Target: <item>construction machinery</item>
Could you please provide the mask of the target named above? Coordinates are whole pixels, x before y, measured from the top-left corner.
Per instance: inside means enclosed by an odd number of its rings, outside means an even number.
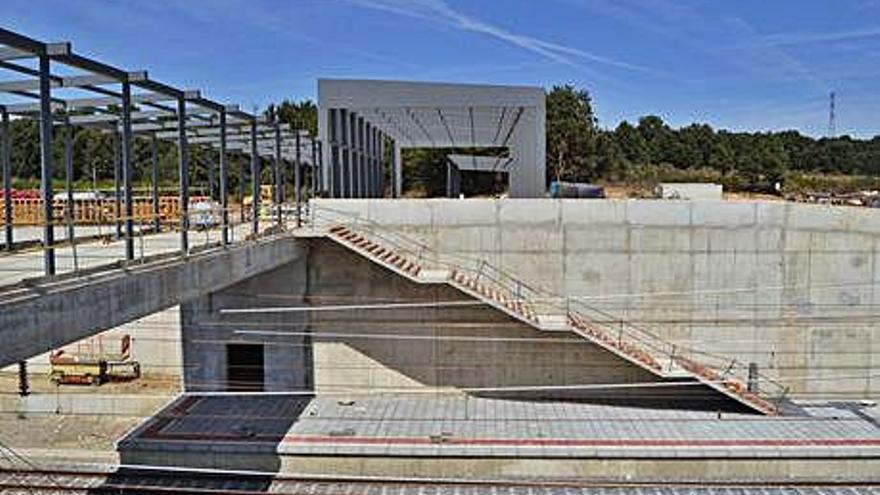
[[[139,378],[141,373],[140,364],[131,358],[132,338],[127,334],[120,338],[118,348],[110,349],[106,346],[102,335],[78,344],[75,351],[71,352],[64,349],[55,350],[50,353],[50,365],[49,380],[56,385],[67,384],[85,384],[97,386],[107,382],[128,381]]]

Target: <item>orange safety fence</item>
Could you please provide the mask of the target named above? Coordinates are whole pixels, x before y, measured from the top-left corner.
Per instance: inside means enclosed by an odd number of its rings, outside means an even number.
[[[124,201],[118,204],[114,198],[104,198],[100,199],[73,199],[73,224],[78,225],[89,225],[110,224],[125,219]],[[12,200],[12,225],[29,226],[44,225],[43,200],[38,198],[17,198]],[[159,218],[162,223],[179,224],[181,211],[179,196],[161,196],[159,200]],[[155,218],[151,197],[135,197],[132,201],[134,221],[150,222]],[[63,198],[53,199],[53,224],[60,225],[66,224],[68,212],[67,200]],[[211,200],[207,196],[190,197],[190,205]],[[240,205],[229,206],[230,218],[239,211]],[[5,225],[5,215],[0,215],[0,225]]]

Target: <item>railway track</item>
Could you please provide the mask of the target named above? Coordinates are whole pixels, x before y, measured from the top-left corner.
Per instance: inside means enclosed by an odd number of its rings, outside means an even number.
[[[281,475],[207,472],[179,470],[168,471],[151,469],[145,470],[124,468],[115,472],[47,470],[12,470],[0,469],[0,494],[153,494],[157,495],[182,494],[218,494],[243,495],[271,493],[281,495],[665,495],[880,495],[880,483],[832,483],[822,484],[800,483],[777,484],[771,483],[646,483],[556,482],[535,480],[487,481],[334,478],[330,477],[296,477]]]

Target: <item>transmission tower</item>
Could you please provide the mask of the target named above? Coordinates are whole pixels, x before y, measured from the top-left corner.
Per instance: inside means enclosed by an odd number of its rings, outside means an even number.
[[[835,103],[835,92],[832,91],[830,94],[829,109],[828,134],[827,138],[836,138],[836,126]]]

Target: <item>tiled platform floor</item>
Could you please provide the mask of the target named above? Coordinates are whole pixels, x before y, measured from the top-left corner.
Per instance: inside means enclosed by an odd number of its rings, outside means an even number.
[[[653,409],[564,402],[511,400],[424,394],[403,396],[332,396],[308,397],[255,395],[251,396],[186,396],[179,398],[120,442],[120,449],[171,449],[247,452],[276,452],[281,455],[326,455],[524,457],[596,457],[799,458],[880,457],[880,414],[873,408],[852,404],[803,405],[799,416],[767,417],[758,415],[670,409]]]

